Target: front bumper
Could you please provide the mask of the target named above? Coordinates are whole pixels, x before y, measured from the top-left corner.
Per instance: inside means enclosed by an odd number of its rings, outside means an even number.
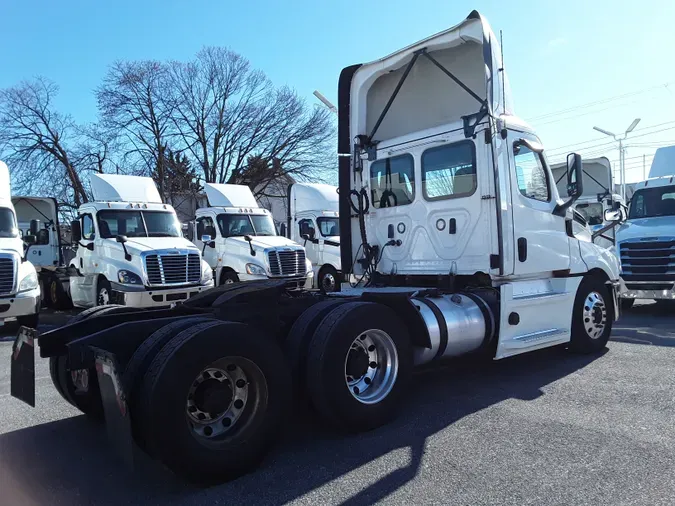
[[[156,289],[141,287],[132,287],[115,283],[111,283],[112,293],[112,303],[133,307],[143,308],[158,307],[165,307],[177,302],[182,302],[199,293],[215,287],[212,280],[211,282],[203,285],[197,285],[167,289]]]
[[[0,325],[6,321],[11,321],[21,316],[33,315],[39,312],[40,302],[40,288],[35,289],[17,294],[11,297],[4,297],[0,298]]]
[[[627,299],[643,299],[666,300],[675,300],[675,282],[671,281],[657,282],[653,281],[645,282],[641,282],[631,281],[627,284],[622,278],[620,281],[620,297]]]
[[[612,299],[612,302],[614,310],[615,320],[619,320],[621,313],[621,309],[619,301],[620,287],[620,281],[607,281],[607,285],[610,291]]]
[[[289,288],[294,289],[312,289],[313,287],[314,271],[310,271],[304,276],[282,277],[270,277],[263,275],[251,275],[244,273],[238,273],[239,281],[248,281],[269,279],[280,280],[284,280],[288,282]]]

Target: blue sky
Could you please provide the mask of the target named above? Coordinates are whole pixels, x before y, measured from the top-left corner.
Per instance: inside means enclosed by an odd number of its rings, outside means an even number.
[[[593,124],[618,133],[627,127],[635,117],[642,117],[627,154],[628,181],[642,177],[642,154],[647,155],[647,168],[656,145],[675,143],[675,68],[672,63],[672,21],[675,17],[675,2],[655,0],[627,1],[568,0],[564,2],[489,1],[475,2],[428,0],[372,0],[360,3],[341,1],[314,2],[288,0],[284,2],[265,0],[241,2],[117,0],[113,2],[0,0],[0,18],[3,26],[0,59],[0,87],[6,87],[26,78],[43,74],[61,86],[58,107],[83,122],[96,120],[96,105],[92,92],[100,82],[109,64],[116,59],[188,59],[203,45],[225,45],[249,58],[255,67],[264,70],[277,85],[288,84],[313,103],[312,91],[318,89],[335,103],[338,72],[347,65],[373,60],[461,21],[474,7],[486,16],[497,34],[503,29],[506,68],[512,85],[516,113],[535,125],[554,162],[576,145],[585,157],[606,155],[611,161],[618,160],[617,150],[602,144],[610,140],[592,129]],[[569,109],[565,114],[552,114]]]

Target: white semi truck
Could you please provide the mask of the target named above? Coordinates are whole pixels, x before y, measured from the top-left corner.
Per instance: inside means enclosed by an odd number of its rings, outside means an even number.
[[[213,271],[217,285],[231,284],[236,282],[265,279],[283,279],[291,286],[303,289],[307,283],[311,288],[313,272],[303,247],[283,236],[278,234],[270,212],[259,206],[248,186],[240,185],[205,183],[205,189],[209,206],[196,211],[193,242],[202,251],[205,260]]]
[[[91,416],[105,417],[118,450],[131,455],[131,436],[151,455],[185,479],[209,483],[230,479],[255,468],[271,447],[293,404],[293,394],[309,400],[326,423],[346,432],[365,431],[389,422],[403,404],[413,368],[471,354],[494,360],[560,344],[577,353],[597,353],[606,347],[618,310],[619,262],[609,251],[590,242],[587,229],[575,221],[572,204],[583,192],[581,156],[568,156],[567,198],[560,198],[542,146],[534,130],[513,113],[498,42],[484,17],[474,11],[462,23],[374,62],[346,67],[338,83],[338,127],[341,263],[343,272],[368,280],[367,286],[349,287],[335,294],[287,290],[283,281],[265,280],[219,286],[170,309],[105,308],[65,327],[41,334],[25,327],[19,334],[12,364],[13,391],[18,398],[33,403],[34,385],[31,369],[35,341],[53,366],[54,383],[67,400]],[[96,385],[79,382],[83,371],[99,379]]]
[[[82,205],[78,210],[79,218],[71,223],[72,243],[77,246],[76,254],[69,264],[74,274],[70,276],[70,295],[75,306],[86,307],[114,304],[137,307],[168,306],[176,302],[181,302],[196,294],[213,286],[213,279],[210,267],[202,260],[200,251],[183,236],[175,211],[170,205],[163,203],[152,179],[138,176],[93,174],[90,181],[94,201]]]
[[[72,302],[70,297],[69,278],[71,274],[76,274],[73,269],[68,270],[68,265],[76,253],[70,243],[65,240],[64,232],[59,221],[58,202],[52,197],[12,196],[12,200],[16,213],[20,233],[22,237],[35,236],[35,241],[31,244],[27,244],[25,256],[35,267],[37,271],[44,305],[57,309],[68,309],[72,307]]]
[[[307,183],[292,183],[288,189],[288,215],[287,222],[282,225],[282,234],[294,241],[304,246],[308,258],[312,264],[314,273],[315,287],[319,288],[324,292],[328,293],[338,291],[342,280],[341,269],[339,226],[339,196],[337,192],[337,187],[325,184]]]
[[[20,324],[35,328],[38,323],[41,297],[37,273],[34,266],[26,258],[24,254],[24,243],[31,244],[36,241],[36,236],[28,234],[22,238],[18,227],[14,207],[11,200],[10,177],[8,167],[4,162],[0,161],[0,326],[9,321],[16,321]]]
[[[636,184],[629,204],[627,220],[616,229],[616,249],[613,250],[620,259],[622,268],[620,297],[623,308],[628,310],[638,299],[654,299],[659,304],[672,304],[675,299],[675,174],[647,179]]]
[[[605,217],[605,213],[609,210],[614,210],[624,204],[622,197],[614,191],[614,180],[610,162],[606,157],[583,160],[584,186],[584,192],[575,203],[574,207],[584,218],[593,232],[597,231],[611,223]],[[560,195],[566,191],[567,179],[567,163],[557,163],[550,167]],[[614,245],[614,228],[609,228],[594,239],[595,244],[608,248]]]

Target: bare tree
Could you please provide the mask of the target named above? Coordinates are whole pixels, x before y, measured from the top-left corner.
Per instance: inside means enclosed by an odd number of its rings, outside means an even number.
[[[70,116],[58,113],[53,108],[53,100],[59,89],[53,82],[43,78],[37,78],[0,91],[0,153],[11,168],[14,182],[17,191],[30,194],[41,193],[55,196],[63,204],[71,203],[77,206],[89,200],[70,148],[77,140],[78,134],[77,128]]]
[[[271,181],[286,175],[302,179],[318,176],[323,168],[335,165],[330,144],[333,138],[334,129],[327,111],[319,109],[310,110],[295,92],[286,87],[276,90],[262,72],[253,70],[245,58],[225,48],[206,47],[197,54],[195,60],[185,63],[173,61],[170,65],[170,95],[172,116],[179,148],[190,153],[201,169],[207,182],[247,184],[258,194],[262,194]]]
[[[117,134],[125,146],[123,156],[126,167],[140,165],[140,172],[149,175],[153,173],[158,174],[159,189],[162,196],[166,194],[164,186],[167,143],[172,123],[170,102],[164,98],[167,93],[167,68],[165,64],[155,61],[140,61],[136,62],[116,62],[110,68],[102,84],[96,91],[97,100],[103,126],[113,134]]]

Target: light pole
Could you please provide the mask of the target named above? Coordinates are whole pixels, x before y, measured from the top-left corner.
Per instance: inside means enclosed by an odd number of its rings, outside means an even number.
[[[635,118],[627,129],[622,137],[618,138],[616,134],[598,127],[594,125],[593,129],[614,138],[619,144],[619,151],[620,177],[621,197],[625,203],[626,195],[625,187],[626,183],[625,172],[625,152],[623,142],[634,129],[640,121],[640,118]]]
[[[313,94],[318,100],[322,102],[324,106],[326,106],[329,110],[337,115],[338,113],[337,107],[334,105],[327,99],[317,90],[316,89],[313,93]]]

